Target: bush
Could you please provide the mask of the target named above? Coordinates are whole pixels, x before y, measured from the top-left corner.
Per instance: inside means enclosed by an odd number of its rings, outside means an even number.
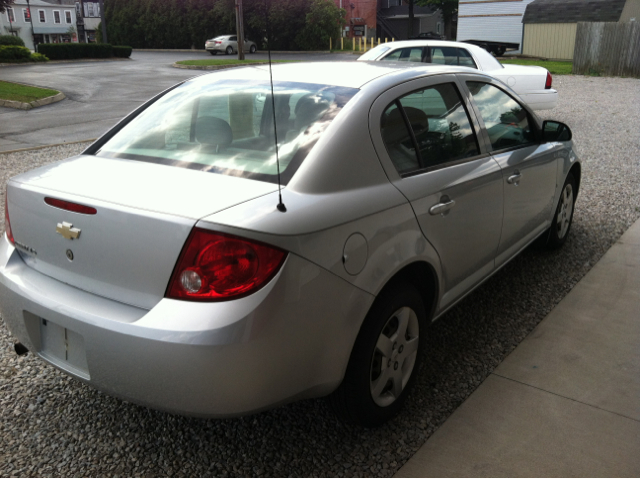
[[[123,58],[129,58],[131,55],[132,51],[132,47],[126,46],[112,46],[113,56]]]
[[[11,35],[0,35],[0,45],[7,45],[20,46],[24,47],[25,46],[23,40],[19,37]]]
[[[82,43],[63,43],[59,44],[38,44],[38,52],[53,60],[75,59],[84,58],[110,58],[112,55],[112,46],[109,44],[102,44],[92,43],[88,44]]]
[[[36,62],[45,62],[50,60],[44,55],[39,53],[38,53],[34,53],[30,55],[30,60]]]
[[[31,55],[31,51],[27,48],[20,46],[6,45],[8,46],[0,46],[0,60],[18,60],[29,59]]]

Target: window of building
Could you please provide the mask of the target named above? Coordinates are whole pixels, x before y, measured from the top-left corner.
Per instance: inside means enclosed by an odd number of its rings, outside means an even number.
[[[72,16],[71,11],[65,11],[65,20],[66,24],[72,24]]]
[[[55,11],[54,9],[53,13],[54,17],[54,23],[56,24],[60,24],[61,22],[61,20],[60,11]]]
[[[46,21],[46,13],[44,10],[40,10],[38,11],[39,17],[39,22],[41,23],[45,23]]]
[[[89,17],[93,17],[95,16],[94,9],[94,4],[92,3],[88,3],[87,6],[87,12]]]
[[[441,23],[439,22],[438,21],[437,26],[436,32],[439,34],[441,34]]]
[[[15,16],[13,8],[9,7],[6,8],[7,21],[11,22],[11,23],[15,22]]]
[[[25,22],[27,23],[31,23],[31,16],[30,11],[27,7],[27,9],[22,9],[23,13],[23,17]]]

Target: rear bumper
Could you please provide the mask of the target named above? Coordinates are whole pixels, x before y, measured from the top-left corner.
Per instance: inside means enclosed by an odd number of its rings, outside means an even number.
[[[552,88],[548,90],[530,91],[519,96],[534,110],[543,110],[555,108],[557,106],[558,98],[558,92]]]
[[[298,399],[328,394],[341,382],[361,322],[373,301],[372,296],[297,256],[290,255],[278,275],[265,287],[253,295],[238,300],[218,303],[197,303],[163,299],[149,311],[130,306],[85,292],[45,276],[26,266],[4,235],[0,242],[0,306],[3,318],[13,335],[35,354],[62,370],[107,393],[142,405],[187,415],[210,417],[236,416],[261,410]]]
[[[218,45],[212,44],[205,44],[205,50],[210,51],[222,52],[226,52],[226,47],[222,44]]]

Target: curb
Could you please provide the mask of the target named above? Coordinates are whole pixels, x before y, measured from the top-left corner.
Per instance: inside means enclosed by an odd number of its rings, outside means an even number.
[[[0,99],[0,106],[24,110],[31,110],[31,109],[43,106],[61,101],[67,97],[60,91],[58,94],[38,100],[27,103],[17,101],[5,100]]]
[[[0,63],[0,67],[9,67],[28,66],[41,65],[56,64],[67,63],[90,62],[97,62],[120,61],[130,61],[133,59],[129,58],[111,57],[113,58],[104,58],[100,59],[90,58],[85,58],[69,60],[51,60],[44,62],[36,62],[14,63]]]
[[[196,50],[188,49],[133,49],[132,52],[180,52],[201,53],[205,53],[209,51],[202,49],[194,49]],[[270,54],[322,54],[337,53],[335,54],[344,53],[350,53],[350,51],[345,51],[341,52],[339,51],[329,52],[328,50],[310,51],[280,51],[272,50]],[[267,50],[258,50],[257,53],[267,53]]]
[[[268,60],[263,62],[254,62],[247,64],[240,64],[218,65],[184,65],[176,63],[172,64],[172,67],[177,68],[183,69],[198,70],[218,70],[231,68],[236,67],[246,67],[258,65],[264,65],[268,64]]]
[[[62,143],[45,145],[31,147],[4,151],[0,151],[0,155],[35,150],[43,149],[53,147],[63,146],[82,143],[95,142],[97,139],[86,139],[84,140],[80,140]]]

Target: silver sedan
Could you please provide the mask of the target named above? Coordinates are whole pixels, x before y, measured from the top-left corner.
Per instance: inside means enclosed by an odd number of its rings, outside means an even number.
[[[553,249],[567,241],[582,172],[567,125],[541,120],[504,84],[471,68],[423,65],[390,68],[384,63],[355,62],[346,64],[275,65],[271,85],[267,66],[228,70],[191,79],[167,90],[137,109],[80,155],[12,178],[7,185],[6,233],[0,243],[0,306],[3,318],[17,341],[17,352],[28,350],[66,373],[112,395],[155,408],[189,415],[221,417],[247,414],[303,398],[326,396],[340,418],[364,426],[377,426],[398,413],[418,373],[430,324],[534,241]]]
[[[205,42],[205,48],[211,55],[215,55],[218,53],[224,53],[228,55],[238,52],[238,43],[236,35],[224,35],[210,39]],[[252,41],[245,39],[244,44],[244,52],[255,53],[257,50],[257,45]]]

